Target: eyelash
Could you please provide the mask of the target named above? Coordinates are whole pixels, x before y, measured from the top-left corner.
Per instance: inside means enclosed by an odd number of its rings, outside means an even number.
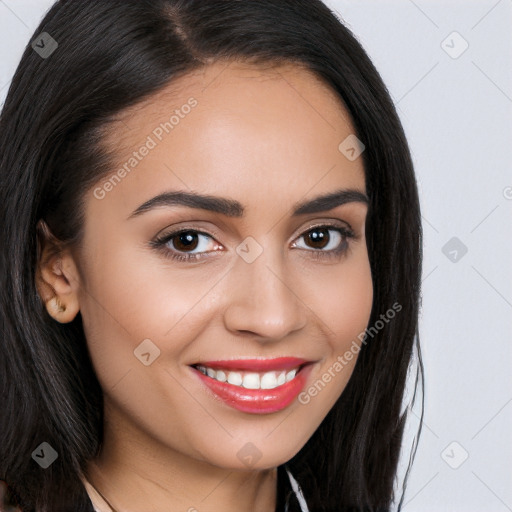
[[[158,250],[163,252],[164,257],[181,262],[197,261],[210,256],[203,256],[208,253],[181,254],[168,249],[166,246],[172,239],[181,234],[190,233],[203,235],[213,239],[213,236],[205,232],[191,228],[183,228],[163,235],[150,242],[150,246]],[[326,251],[319,249],[301,249],[311,253],[311,257],[316,260],[336,258],[341,256],[349,249],[350,239],[357,239],[355,233],[349,228],[339,226],[330,224],[320,224],[308,228],[299,238],[303,237],[313,230],[325,228],[336,231],[345,239],[341,243],[341,248],[333,249]],[[218,251],[208,251],[212,253]]]

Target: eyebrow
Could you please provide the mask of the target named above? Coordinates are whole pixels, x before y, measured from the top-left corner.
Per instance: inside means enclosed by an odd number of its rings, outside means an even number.
[[[138,216],[155,208],[162,207],[182,206],[214,212],[230,217],[241,218],[244,214],[244,206],[239,202],[232,199],[184,191],[167,191],[148,200],[135,209],[130,215],[128,219]],[[356,189],[341,189],[327,194],[318,196],[310,200],[294,203],[292,211],[292,217],[302,215],[327,211],[344,204],[354,202],[369,204],[369,199],[365,193]]]

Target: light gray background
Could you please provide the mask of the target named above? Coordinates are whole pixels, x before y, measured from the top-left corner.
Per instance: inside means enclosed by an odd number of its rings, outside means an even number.
[[[512,391],[511,380],[512,284],[511,280],[512,148],[512,0],[447,1],[421,0],[326,0],[362,43],[380,72],[398,108],[413,153],[420,190],[424,228],[423,308],[420,320],[421,340],[426,374],[424,427],[405,497],[404,512],[499,512],[512,511]],[[3,100],[23,50],[52,0],[0,0],[0,104]],[[410,439],[416,425],[412,420],[407,431]],[[402,471],[408,459],[405,451],[401,461]],[[420,412],[415,406],[412,417]]]

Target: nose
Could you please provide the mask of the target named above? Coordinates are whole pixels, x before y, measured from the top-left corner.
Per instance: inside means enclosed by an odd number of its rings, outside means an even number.
[[[250,263],[241,258],[237,258],[228,278],[226,294],[229,305],[225,310],[224,317],[225,327],[235,335],[240,333],[253,335],[260,341],[270,341],[282,339],[294,332],[303,328],[307,321],[306,307],[300,295],[300,287],[297,282],[293,283],[291,273],[279,255],[271,255],[270,250],[265,249],[260,256]]]

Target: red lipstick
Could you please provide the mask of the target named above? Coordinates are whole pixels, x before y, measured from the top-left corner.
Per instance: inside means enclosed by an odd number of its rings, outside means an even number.
[[[191,367],[193,372],[216,398],[220,399],[230,406],[243,412],[258,414],[265,414],[280,411],[289,405],[304,388],[312,367],[312,361],[293,357],[282,357],[271,359],[254,359],[222,360],[202,362]],[[194,366],[200,366],[215,370],[223,370],[226,375],[230,372],[245,372],[258,373],[262,375],[268,372],[286,372],[298,368],[297,374],[290,380],[270,389],[251,389],[238,385],[232,384],[226,381],[222,382],[213,377],[206,375]]]
[[[239,359],[221,360],[201,362],[197,363],[197,364],[216,369],[226,369],[234,371],[238,370],[260,372],[279,370],[290,370],[308,362],[310,362],[304,359],[293,357],[278,357],[280,358],[266,359]]]

